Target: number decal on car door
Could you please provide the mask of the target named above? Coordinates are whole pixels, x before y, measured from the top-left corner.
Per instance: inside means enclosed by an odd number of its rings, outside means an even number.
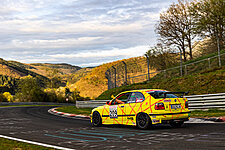
[[[118,117],[117,112],[117,106],[110,106],[109,109],[109,117],[112,118],[117,118]]]

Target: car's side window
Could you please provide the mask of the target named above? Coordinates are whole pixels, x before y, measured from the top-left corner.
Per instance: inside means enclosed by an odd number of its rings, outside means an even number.
[[[127,103],[134,103],[139,102],[143,102],[144,100],[145,99],[143,94],[139,92],[133,92],[130,97]]]
[[[119,95],[112,101],[111,105],[114,105],[119,104],[116,100],[116,99],[125,103],[127,102],[129,98],[131,93],[124,93]]]

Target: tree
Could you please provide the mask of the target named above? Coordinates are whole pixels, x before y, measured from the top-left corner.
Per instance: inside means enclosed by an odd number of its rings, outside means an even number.
[[[187,59],[186,52],[186,48],[189,47],[189,54],[191,60],[193,58],[192,53],[192,41],[196,36],[193,29],[194,25],[192,21],[192,16],[188,9],[190,4],[187,2],[178,0],[178,4],[172,4],[167,11],[160,14],[160,20],[158,24],[156,26],[156,31],[160,36],[162,41],[168,45],[171,46],[176,46],[183,55],[184,61],[188,60]]]
[[[196,26],[196,32],[202,37],[209,37],[215,41],[216,44],[217,42],[218,49],[219,49],[224,46],[225,32],[225,1],[223,0],[199,0],[201,1],[193,2],[191,3],[191,7],[190,7],[192,15],[195,17],[193,18]]]
[[[172,66],[178,62],[177,58],[176,60],[177,54],[172,51],[167,47],[160,43],[159,43],[154,47],[153,47],[149,50],[146,52],[146,54],[148,57],[150,63],[150,67],[151,66],[159,70],[163,70],[168,68]]]
[[[19,80],[18,86],[18,90],[16,94],[16,97],[19,98],[20,101],[24,101],[28,102],[35,101],[45,101],[46,95],[42,89],[41,88],[38,82],[37,78],[33,77],[29,75],[29,76],[24,77]]]

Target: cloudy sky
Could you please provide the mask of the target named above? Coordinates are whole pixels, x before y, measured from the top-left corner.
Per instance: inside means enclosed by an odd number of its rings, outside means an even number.
[[[157,36],[154,32],[154,27],[159,18],[160,12],[165,11],[168,6],[178,0],[5,0],[0,2],[0,58],[8,60],[14,60],[26,63],[68,63],[84,67],[87,66],[94,66],[120,59],[128,58],[142,55],[152,46],[156,43]]]

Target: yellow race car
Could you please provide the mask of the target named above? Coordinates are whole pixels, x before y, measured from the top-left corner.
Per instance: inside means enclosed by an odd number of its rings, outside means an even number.
[[[131,125],[139,127],[141,129],[146,129],[153,124],[165,123],[169,123],[173,127],[179,127],[183,125],[184,121],[188,121],[190,117],[190,112],[188,108],[188,102],[187,98],[182,97],[187,92],[169,92],[164,90],[156,89],[146,89],[144,90],[135,90],[123,92],[119,94],[110,101],[109,101],[104,105],[93,109],[91,115],[91,122],[93,126],[100,126],[103,124],[114,124]],[[181,96],[176,96],[181,93]]]

